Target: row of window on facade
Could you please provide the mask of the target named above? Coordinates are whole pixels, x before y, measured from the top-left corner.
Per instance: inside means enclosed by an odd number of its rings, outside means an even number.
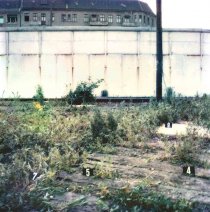
[[[87,23],[90,21],[95,22],[99,21],[100,22],[104,22],[113,23],[114,20],[113,15],[111,15],[105,16],[104,14],[98,15],[94,14],[90,15],[88,14],[84,14],[84,22]],[[134,15],[134,19],[133,17],[135,23],[139,23],[154,26],[154,19],[150,19],[150,18],[143,15]],[[77,14],[62,14],[61,17],[61,21],[64,22],[76,22],[77,20]],[[128,23],[132,22],[132,17],[129,15],[122,16],[120,15],[116,15],[116,23],[121,23],[123,19],[124,22]],[[54,17],[53,18],[54,20]]]
[[[124,23],[128,23],[133,22],[148,25],[154,26],[154,19],[146,16],[144,15],[134,15],[133,17],[130,15],[126,15],[122,16],[120,15],[116,15],[115,19],[116,23],[121,23],[123,19],[123,21]],[[88,14],[84,14],[84,22],[87,23],[90,21],[95,22],[99,21],[100,22],[104,22],[113,23],[114,20],[113,15],[110,15],[106,16],[103,14],[99,15],[95,14],[90,15]],[[61,22],[77,22],[77,14],[61,14]],[[7,15],[7,23],[16,23],[18,18],[17,19],[17,15]],[[24,21],[26,22],[30,22],[31,20],[30,14],[29,13],[25,13],[24,16]],[[32,21],[35,22],[39,21],[39,18],[38,13],[33,13],[32,17]],[[41,13],[41,21],[44,22],[46,21],[46,13]],[[5,23],[4,18],[3,16],[0,16],[0,24],[1,24]],[[56,21],[55,20],[55,16],[53,13],[51,16],[52,22]]]
[[[18,20],[18,16],[16,15],[7,15],[7,23],[16,23]],[[24,21],[27,22],[31,21],[30,20],[30,16],[29,15],[25,15],[24,17]],[[46,21],[46,15],[47,14],[43,13],[41,15],[41,21]],[[33,21],[38,21],[38,16],[35,12],[33,15]],[[5,23],[4,16],[0,16],[0,24],[4,24]]]

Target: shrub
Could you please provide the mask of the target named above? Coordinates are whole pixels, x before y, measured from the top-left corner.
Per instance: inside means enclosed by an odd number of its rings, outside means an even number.
[[[115,170],[114,169],[111,161],[109,159],[106,163],[102,161],[103,162],[97,162],[94,167],[95,169],[95,177],[98,178],[112,178],[119,177],[119,173]]]
[[[165,101],[170,104],[172,103],[172,100],[173,102],[176,96],[175,92],[174,92],[172,87],[168,87],[166,88],[165,97]]]
[[[118,125],[112,113],[107,114],[104,117],[99,110],[97,110],[94,112],[93,119],[91,122],[91,130],[93,138],[93,140],[98,140],[100,143],[100,140],[103,144],[108,143],[113,143],[117,135],[116,133]]]
[[[93,93],[94,89],[98,88],[100,83],[103,81],[101,80],[96,81],[98,82],[89,82],[91,83],[86,82],[82,82],[76,87],[75,91],[73,91],[71,90],[67,96],[67,100],[69,104],[84,104],[91,103],[95,102],[95,98],[96,99]]]
[[[194,98],[180,97],[176,98],[176,101],[173,101],[171,105],[173,109],[173,113],[177,116],[178,119],[182,120],[191,121],[195,123],[196,124],[204,126],[208,128],[210,128],[210,118],[209,120],[210,114],[210,106],[209,108],[210,103],[210,99],[208,96],[204,96],[200,98]]]
[[[169,150],[172,163],[173,162],[180,164],[187,164],[191,165],[195,164],[200,165],[200,161],[198,156],[200,152],[200,148],[203,142],[202,143],[202,139],[200,139],[196,130],[194,129],[188,129],[188,132],[186,136],[181,136],[177,137],[176,142],[175,144],[170,145]]]
[[[161,194],[156,192],[150,191],[150,186],[140,185],[132,189],[128,187],[123,188],[116,191],[112,194],[110,195],[109,193],[108,199],[111,199],[110,210],[111,211],[169,211],[167,212],[174,211],[180,211],[184,212],[191,211],[192,205],[191,207],[190,203],[184,200],[173,200],[170,198],[168,198]]]
[[[104,132],[107,133],[107,132],[105,128],[106,124],[104,118],[99,110],[96,110],[94,113],[93,120],[91,122],[91,129],[93,137],[94,138],[98,137],[100,134]]]
[[[77,152],[72,149],[68,144],[64,144],[63,142],[62,147],[60,144],[60,147],[54,147],[50,150],[49,155],[49,166],[54,169],[56,170],[60,170],[70,172],[72,171],[72,165],[73,167],[76,163],[77,165],[78,159],[79,157]]]
[[[108,97],[108,91],[106,90],[102,90],[101,93],[101,97]]]
[[[167,103],[159,103],[156,109],[156,117],[153,117],[157,119],[157,120],[158,125],[160,125],[167,122],[176,122],[178,118],[176,113],[174,112],[174,108],[170,105]]]
[[[111,131],[115,132],[117,130],[118,124],[112,113],[109,113],[107,119],[107,126]]]
[[[35,97],[34,95],[33,98],[34,100],[42,105],[44,105],[44,95],[42,87],[39,85],[38,84],[38,88],[37,86]]]

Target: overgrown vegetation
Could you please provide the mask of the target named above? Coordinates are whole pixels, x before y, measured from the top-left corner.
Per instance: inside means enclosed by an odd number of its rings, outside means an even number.
[[[131,189],[129,186],[127,186],[114,192],[110,195],[110,193],[106,196],[112,200],[111,205],[111,211],[121,211],[119,212],[128,211],[158,211],[156,212],[169,211],[167,212],[174,211],[187,212],[192,210],[192,207],[190,203],[184,200],[176,200],[176,201],[166,197],[165,196],[161,194],[156,192],[152,192],[150,186],[140,185],[136,187]]]
[[[103,152],[110,153],[115,151],[114,147],[119,146],[136,147],[137,144],[143,142],[145,143],[157,136],[156,131],[157,127],[166,122],[175,122],[179,120],[186,120],[205,127],[210,128],[210,98],[206,96],[189,99],[189,98],[178,97],[175,99],[173,92],[169,90],[168,97],[165,102],[158,103],[154,101],[146,105],[134,106],[127,107],[121,106],[113,108],[101,107],[63,107],[53,106],[48,103],[44,103],[44,95],[40,86],[34,98],[39,105],[34,107],[33,103],[24,103],[18,102],[18,107],[13,105],[8,105],[8,108],[0,109],[0,211],[28,211],[35,207],[39,209],[44,208],[44,210],[53,209],[49,199],[43,199],[47,191],[50,196],[66,191],[62,185],[56,183],[56,173],[60,171],[65,171],[72,174],[75,170],[75,167],[80,167],[84,162],[86,154],[93,152]],[[116,203],[123,210],[132,207],[134,211],[138,209],[154,207],[157,211],[184,210],[188,211],[188,206],[183,202],[175,202],[160,195],[149,193],[149,188],[144,188],[140,187],[135,190],[127,192],[122,190],[117,193],[113,205],[113,211]],[[199,154],[201,140],[196,133],[191,132],[185,137],[177,137],[177,142],[168,148],[172,160],[181,163],[187,163],[198,162],[197,154]],[[70,92],[68,96],[69,103],[74,104],[84,104],[94,101],[95,98],[91,92],[97,87],[99,82],[87,84],[86,82],[78,86],[74,92]],[[99,163],[97,167],[98,178],[111,178],[116,175],[110,167],[106,169],[102,169]],[[38,173],[40,177],[36,180],[33,180],[34,173]]]

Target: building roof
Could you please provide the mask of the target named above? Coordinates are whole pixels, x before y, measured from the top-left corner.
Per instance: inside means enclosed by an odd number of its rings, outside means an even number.
[[[96,11],[102,11],[100,10],[107,11],[117,11],[124,12],[122,11],[128,12],[133,11],[146,13],[150,15],[154,15],[154,14],[148,4],[138,0],[0,0],[0,10],[17,10],[20,8],[23,10],[44,10],[48,9],[59,10],[75,10]]]
[[[8,11],[6,10],[11,11],[17,11],[19,9],[20,5],[20,4],[19,0],[0,0],[0,11]]]

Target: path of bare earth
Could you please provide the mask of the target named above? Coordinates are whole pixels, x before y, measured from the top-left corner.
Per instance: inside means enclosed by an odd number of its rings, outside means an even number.
[[[181,166],[173,165],[163,159],[164,150],[162,148],[162,141],[153,141],[148,144],[149,148],[145,149],[140,147],[136,148],[116,147],[118,152],[114,154],[95,154],[89,155],[87,163],[91,166],[101,162],[103,162],[104,166],[110,167],[119,173],[119,177],[114,179],[97,179],[90,177],[83,176],[81,170],[78,171],[71,175],[64,173],[60,173],[60,177],[82,186],[92,185],[96,188],[102,181],[109,189],[120,188],[128,184],[135,187],[141,181],[147,179],[150,183],[152,189],[174,199],[181,199],[183,198],[190,201],[195,201],[199,202],[203,211],[210,211],[210,170],[196,167],[196,177],[183,176]],[[96,196],[92,193],[88,200],[88,205],[79,206],[71,211],[98,211],[95,201],[97,200]],[[207,150],[205,148],[205,159],[210,161],[210,144]],[[97,194],[97,188],[95,192]]]

